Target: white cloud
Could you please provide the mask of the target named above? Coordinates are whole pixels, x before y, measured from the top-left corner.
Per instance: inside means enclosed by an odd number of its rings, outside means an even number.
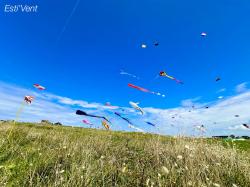
[[[245,83],[242,83],[236,86],[235,91],[238,93],[242,93],[248,91],[247,85],[249,84],[247,82],[243,82]]]
[[[181,105],[184,107],[191,107],[195,105],[197,106],[199,103],[196,102],[198,101],[202,98],[200,97],[195,97],[197,98],[188,99],[181,101]]]
[[[124,111],[120,112],[124,117],[128,117],[136,126],[148,132],[174,135],[178,134],[191,135],[197,135],[197,131],[194,130],[194,126],[203,124],[207,130],[207,135],[221,135],[225,134],[246,135],[249,131],[244,130],[241,128],[232,128],[237,126],[239,127],[244,123],[250,123],[250,112],[249,108],[250,104],[250,91],[244,91],[246,92],[214,102],[211,102],[208,109],[204,108],[208,103],[201,103],[201,97],[185,100],[181,102],[182,106],[168,109],[161,109],[150,107],[143,108],[146,113],[143,117],[132,109],[123,107]],[[84,126],[81,122],[83,118],[79,116],[75,115],[75,108],[84,108],[85,112],[107,116],[112,122],[112,129],[117,130],[125,130],[132,131],[128,128],[128,124],[123,120],[114,115],[112,108],[104,106],[100,103],[91,103],[81,100],[76,100],[66,97],[58,96],[47,92],[33,91],[33,89],[26,89],[13,85],[0,82],[0,119],[15,119],[16,113],[22,102],[25,95],[31,95],[35,96],[34,102],[30,105],[25,107],[20,117],[20,121],[38,122],[43,119],[49,120],[53,122],[59,121],[67,125],[79,125]],[[99,126],[100,126],[100,119],[89,118],[89,121]],[[157,124],[158,128],[155,128],[146,124],[147,121]],[[194,110],[186,108],[194,105],[196,106]],[[239,118],[235,118],[234,115],[239,115]],[[120,107],[115,107],[118,112]]]

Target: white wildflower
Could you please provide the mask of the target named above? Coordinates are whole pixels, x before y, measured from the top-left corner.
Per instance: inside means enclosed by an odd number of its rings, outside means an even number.
[[[182,155],[178,155],[177,158],[177,159],[182,160],[183,159]]]
[[[149,186],[150,179],[148,178],[146,181],[146,186]]]
[[[163,165],[162,170],[164,173],[169,174],[169,171],[167,167],[164,166]]]
[[[189,145],[185,145],[185,148],[189,150],[190,150],[190,149]]]
[[[65,170],[61,170],[59,173],[61,174],[65,172]]]
[[[215,187],[219,187],[221,186],[217,183],[213,183],[213,186]]]

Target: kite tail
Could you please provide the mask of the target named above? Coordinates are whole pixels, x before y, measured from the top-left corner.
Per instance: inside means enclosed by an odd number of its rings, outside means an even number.
[[[21,107],[17,110],[16,114],[16,118],[15,118],[14,122],[15,124],[17,120],[18,121],[20,116],[24,109],[25,105],[25,101],[23,101],[20,106]]]

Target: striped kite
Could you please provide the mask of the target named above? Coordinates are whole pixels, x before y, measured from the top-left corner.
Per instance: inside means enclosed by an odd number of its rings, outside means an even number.
[[[33,84],[33,86],[39,90],[45,90],[46,88],[38,84]]]
[[[165,95],[158,92],[157,94],[157,92],[153,92],[147,89],[134,85],[130,83],[129,82],[128,86],[135,89],[139,90],[143,92],[149,93],[160,96],[165,97]]]

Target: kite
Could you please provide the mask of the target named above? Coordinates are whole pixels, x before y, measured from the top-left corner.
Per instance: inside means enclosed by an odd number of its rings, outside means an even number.
[[[78,115],[82,115],[92,117],[101,118],[109,122],[110,123],[111,123],[107,118],[103,116],[99,116],[90,114],[87,114],[86,112],[79,110],[77,110],[76,113]]]
[[[207,35],[207,33],[203,32],[201,34],[202,37],[206,37]]]
[[[155,41],[157,42],[154,42],[154,46],[157,46],[155,47],[159,46],[159,42]]]
[[[141,48],[145,49],[146,47],[147,49],[147,45],[145,44],[141,44]]]
[[[241,117],[239,115],[235,115],[235,117]]]
[[[162,71],[158,74],[162,77],[166,77],[172,80],[174,80],[178,83],[181,84],[185,84],[183,82],[173,77],[168,75],[166,72]]]
[[[46,88],[38,84],[33,84],[34,87],[40,90],[45,90]]]
[[[194,129],[196,129],[202,132],[205,132],[206,130],[204,126],[205,125],[198,125],[194,127],[196,128]]]
[[[221,79],[222,78],[218,77],[216,78],[216,82],[220,81]]]
[[[129,83],[128,86],[135,89],[139,90],[143,92],[149,93],[160,96],[165,97],[165,95],[158,92],[159,93],[153,92],[151,91],[141,87],[134,85]]]
[[[134,78],[139,79],[139,77],[133,74],[126,72],[122,70],[120,70],[120,75],[126,75]]]
[[[155,127],[156,125],[150,122],[145,122],[148,124]]]
[[[105,128],[107,130],[111,129],[110,128],[109,124],[104,120],[103,119],[102,124]]]
[[[141,108],[137,105],[140,103],[136,103],[131,101],[129,103],[131,106],[132,107],[136,110],[140,111],[143,116],[144,112],[142,109],[143,108]]]
[[[223,96],[219,96],[218,99],[223,99],[224,97]]]
[[[88,125],[92,125],[90,126],[94,125],[87,120],[82,120],[83,123]]]
[[[33,96],[26,96],[25,95],[24,100],[27,104],[31,104],[34,98]]]
[[[106,102],[105,105],[106,106],[112,107],[110,106],[112,106],[110,102]]]
[[[250,129],[250,126],[246,124],[243,124],[244,127]]]
[[[132,121],[131,123],[130,120],[122,116],[120,116],[122,115],[117,112],[113,113],[118,116],[124,120],[128,123],[132,125],[133,125]]]
[[[32,96],[25,96],[24,99],[21,104],[16,113],[16,117],[14,121],[14,122],[18,121],[20,115],[23,111],[25,107],[25,103],[29,104],[30,105],[34,99],[34,97]]]

